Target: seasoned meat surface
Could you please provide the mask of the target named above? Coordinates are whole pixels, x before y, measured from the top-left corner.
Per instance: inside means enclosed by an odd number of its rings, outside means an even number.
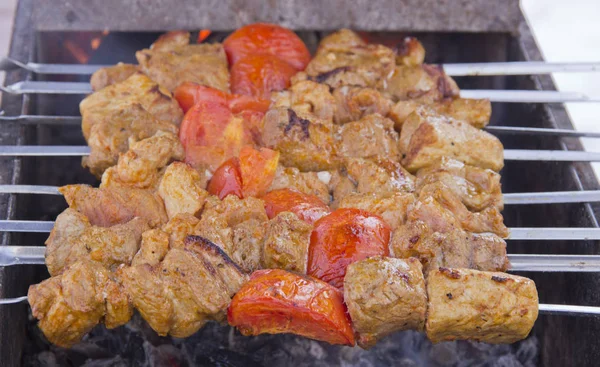
[[[505,240],[491,233],[474,234],[458,228],[454,228],[445,233],[435,232],[423,221],[411,221],[394,231],[390,246],[390,251],[394,257],[401,258],[416,257],[422,262],[425,273],[440,267],[457,267],[488,271],[505,271],[509,269],[510,265],[507,255]]]
[[[170,93],[141,73],[135,73],[124,81],[107,87],[86,97],[80,104],[80,110],[82,118],[82,131],[91,151],[89,156],[83,158],[82,164],[90,169],[92,173],[100,177],[107,168],[116,164],[119,154],[128,151],[130,138],[135,142],[152,136],[159,131],[170,132],[177,135],[179,124],[183,116],[182,110]]]
[[[280,165],[277,169],[271,185],[268,190],[269,191],[287,188],[294,189],[305,194],[314,195],[320,198],[324,203],[328,203],[330,199],[329,189],[328,185],[331,178],[331,174],[325,171],[319,172],[300,172],[296,167],[284,167]]]
[[[139,247],[143,232],[150,228],[142,218],[135,218],[125,224],[118,224],[111,227],[102,227],[92,226],[84,215],[71,208],[67,209],[57,217],[54,228],[46,242],[46,265],[51,275],[58,275],[68,266],[80,260],[87,259],[101,263],[105,267],[109,268],[124,264],[130,264]]]
[[[353,208],[362,209],[374,214],[378,215],[394,230],[403,224],[406,220],[408,208],[415,200],[415,195],[411,193],[406,193],[399,192],[384,196],[375,193],[352,193],[342,198],[337,208]]]
[[[399,141],[399,150],[403,157],[402,163],[409,171],[414,172],[420,169],[434,164],[444,157],[449,157],[461,161],[466,164],[498,171],[503,167],[503,146],[497,138],[466,123],[444,116],[435,113],[425,108],[419,108],[410,115],[403,125]]]
[[[92,225],[106,227],[127,222],[135,217],[139,217],[143,219],[152,227],[158,226],[167,222],[167,215],[162,200],[159,195],[149,190],[125,188],[94,188],[88,185],[79,184],[60,187],[59,190],[64,196],[69,206],[85,215],[89,220]]]
[[[185,213],[194,215],[199,214],[209,193],[202,187],[201,177],[195,169],[182,162],[174,162],[167,167],[161,180],[158,190],[159,195],[163,199],[168,217],[172,219],[175,215]]]
[[[376,193],[381,196],[384,196],[398,192],[415,192],[414,176],[407,172],[401,165],[394,161],[385,157],[375,156],[367,159],[359,158],[346,159],[345,165],[348,175],[356,184],[357,192],[362,193]]]
[[[337,125],[359,120],[371,114],[379,114],[386,117],[390,111],[392,104],[391,100],[383,96],[378,90],[371,88],[367,88],[348,86],[343,86],[334,90],[333,95],[335,102],[335,111],[334,120]]]
[[[349,265],[344,280],[344,299],[351,317],[354,329],[358,334],[358,344],[364,348],[372,347],[381,338],[394,332],[402,330],[423,330],[427,311],[427,296],[421,264],[416,258],[400,259],[381,257],[372,257]]]
[[[312,225],[300,219],[294,214],[290,212],[282,212],[270,220],[266,225],[266,229],[263,243],[261,264],[262,268],[271,269],[282,269],[299,273],[306,274],[308,249],[310,241],[310,237],[313,227]]]
[[[172,218],[160,229],[169,235],[169,248],[183,248],[185,238],[189,235],[195,234],[195,228],[198,224],[200,220],[192,214],[177,214]]]
[[[148,49],[141,50],[136,53],[136,57],[140,65],[140,69],[159,84],[172,91],[183,82],[193,82],[229,93],[229,74],[227,58],[222,44],[189,44],[189,32],[178,32],[170,32],[164,35]]]
[[[336,106],[336,102],[327,85],[308,80],[301,80],[291,85],[289,89],[279,92],[273,93],[271,108],[277,108],[281,107],[286,108],[291,108],[299,113],[313,116],[321,120],[331,122],[337,113]]]
[[[394,49],[396,56],[396,64],[398,65],[413,66],[422,65],[424,61],[425,55],[425,50],[423,46],[420,41],[413,37],[405,37]]]
[[[415,111],[418,107],[424,106],[441,115],[444,115],[467,123],[477,128],[482,128],[488,125],[491,117],[491,102],[486,99],[469,99],[458,98],[454,99],[430,103],[426,103],[416,100],[401,100],[391,106],[388,117],[394,121],[396,130],[400,131],[404,123],[411,113]]]
[[[340,132],[341,143],[339,149],[339,155],[345,157],[364,158],[379,155],[393,161],[398,161],[398,152],[397,145],[398,135],[394,130],[392,121],[378,114],[370,114],[358,121],[351,122],[346,124],[341,127]]]
[[[337,155],[338,143],[335,137],[335,126],[328,122],[290,108],[279,107],[270,110],[265,114],[262,139],[265,146],[280,152],[280,161],[282,165],[296,167],[301,171],[322,171],[337,168],[340,162]]]
[[[153,189],[157,188],[164,168],[170,162],[175,160],[180,161],[185,158],[185,153],[179,139],[174,133],[159,131],[156,134],[148,138],[130,144],[129,150],[124,154],[120,155],[116,166],[113,166],[107,169],[102,176],[101,188],[121,186],[144,189],[148,188]]]
[[[427,291],[429,298],[426,332],[429,339],[433,342],[466,339],[491,343],[512,343],[525,338],[529,333],[538,315],[538,296],[534,281],[523,277],[499,272],[483,272],[475,270],[454,268],[441,268],[429,272],[427,279]]]
[[[417,191],[421,191],[427,185],[441,182],[455,195],[460,198],[463,204],[471,211],[481,211],[488,207],[493,207],[499,210],[503,210],[503,200],[499,174],[489,169],[483,169],[478,167],[467,165],[461,162],[444,156],[441,160],[428,167],[420,169],[417,173],[416,178],[416,185]]]
[[[138,251],[135,255],[131,263],[132,267],[143,264],[147,264],[152,266],[157,264],[163,260],[169,249],[169,234],[159,229],[153,229],[147,231],[142,234],[142,239],[140,247]]]
[[[132,315],[132,309],[127,297],[120,285],[111,280],[109,271],[98,263],[87,260],[81,260],[66,268],[62,274],[54,276],[38,284],[30,286],[28,293],[28,300],[31,306],[32,314],[39,321],[38,325],[48,340],[58,346],[68,348],[75,344],[96,325],[103,320],[107,328],[114,328],[127,323]]]
[[[435,102],[458,97],[460,92],[454,80],[445,74],[443,70],[439,67],[434,65],[428,65],[408,66],[398,65],[390,74],[391,76],[381,86],[381,90],[395,101],[402,100],[414,100],[429,104]]]
[[[113,66],[105,67],[101,68],[92,74],[90,81],[91,86],[93,91],[97,91],[106,87],[123,81],[139,70],[138,66],[131,64],[119,63]]]

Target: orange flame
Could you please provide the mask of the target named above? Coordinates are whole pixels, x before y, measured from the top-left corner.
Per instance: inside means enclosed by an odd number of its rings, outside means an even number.
[[[202,42],[207,38],[208,38],[211,33],[212,33],[211,30],[205,29],[203,29],[199,31],[199,32],[197,40],[197,43],[201,43]]]

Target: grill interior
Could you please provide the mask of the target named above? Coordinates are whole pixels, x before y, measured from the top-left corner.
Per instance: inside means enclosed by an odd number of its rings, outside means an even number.
[[[452,342],[432,346],[423,335],[415,332],[398,333],[387,338],[370,351],[333,346],[288,335],[245,338],[227,327],[210,324],[192,337],[184,340],[160,338],[137,316],[129,325],[112,331],[97,327],[82,345],[68,351],[49,346],[42,338],[33,320],[27,318],[27,307],[17,305],[0,308],[0,342],[3,356],[9,344],[23,350],[21,362],[26,365],[42,365],[53,360],[58,364],[80,365],[92,357],[96,366],[113,365],[256,365],[288,364],[299,365],[332,364],[465,365],[594,365],[600,353],[592,341],[600,334],[600,319],[540,315],[531,338],[510,346],[493,346],[469,342]],[[519,36],[507,33],[432,33],[411,33],[422,41],[427,51],[426,63],[517,61],[530,59],[529,51]],[[502,173],[503,193],[599,189],[588,164],[507,161]],[[585,204],[556,204],[550,205],[509,206],[502,212],[508,227],[595,227],[598,208]],[[595,273],[526,273],[537,285],[541,302],[587,305],[600,305],[600,296],[597,292],[600,276]],[[98,184],[97,180],[82,167],[78,157],[22,157],[16,183],[58,186],[73,183]],[[572,128],[563,107],[538,104],[495,103],[493,107],[492,125]],[[135,61],[134,52],[149,45],[160,33],[110,32],[96,50],[88,55],[90,64],[110,64]],[[43,63],[60,63],[77,62],[73,55],[64,45],[72,42],[81,46],[100,32],[37,32],[31,45],[35,49],[33,61]],[[61,126],[27,126],[20,129],[21,145],[85,145],[79,125]],[[548,77],[508,76],[456,78],[459,87],[467,89],[554,89]],[[37,220],[53,220],[67,206],[61,197],[41,195],[16,195],[14,219]],[[595,241],[508,241],[508,253],[569,254],[596,254]],[[24,99],[22,112],[30,114],[77,116],[81,96],[65,95],[33,95]],[[4,297],[26,294],[28,285],[48,277],[44,267],[11,267],[3,269],[2,285]],[[501,135],[501,140],[506,149],[577,149],[580,142],[568,138]],[[42,245],[47,234],[10,234],[5,243],[16,245]],[[372,42],[400,40],[403,34],[393,32],[369,33]],[[325,32],[305,32],[299,33],[312,51]],[[86,78],[30,75],[38,80],[67,81],[86,81]],[[214,32],[208,41],[220,41],[228,32]]]

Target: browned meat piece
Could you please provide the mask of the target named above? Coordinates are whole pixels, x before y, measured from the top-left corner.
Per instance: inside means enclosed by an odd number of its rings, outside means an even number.
[[[393,49],[396,53],[396,65],[415,66],[422,65],[424,61],[425,55],[425,50],[423,46],[420,41],[413,37],[406,37]]]
[[[195,228],[198,224],[200,220],[193,215],[189,214],[178,214],[169,220],[167,224],[162,227],[162,231],[163,231],[169,235],[169,248],[183,248],[185,238],[189,235],[195,234]]]
[[[435,113],[424,108],[419,108],[410,115],[403,126],[399,141],[399,150],[403,157],[402,163],[409,171],[414,172],[422,168],[433,165],[445,156],[461,161],[466,164],[498,171],[503,167],[503,146],[497,138],[466,123],[444,116]]]
[[[142,239],[140,247],[138,251],[135,255],[131,263],[132,267],[143,264],[147,264],[152,266],[157,264],[163,260],[169,249],[169,235],[165,232],[159,229],[154,229],[146,231],[142,235]]]
[[[189,44],[189,32],[178,32],[170,32],[160,37],[150,48],[136,52],[136,57],[142,70],[151,78],[166,88],[171,91],[184,82],[193,82],[217,89],[229,93],[229,74],[227,58],[224,50],[221,44]]]
[[[143,232],[149,228],[142,218],[135,218],[124,224],[119,224],[108,228],[92,226],[84,215],[69,207],[57,217],[54,228],[46,242],[46,264],[51,275],[56,275],[61,273],[65,267],[85,258],[101,263],[105,267],[109,268],[124,264],[130,264],[139,247]]]
[[[336,209],[339,205],[342,199],[348,195],[356,192],[356,183],[353,178],[348,176],[347,168],[342,167],[342,169],[337,171],[333,171],[330,173],[329,186],[332,198],[331,205],[332,209]]]
[[[344,299],[351,317],[354,330],[358,333],[358,344],[364,348],[369,348],[375,345],[378,340],[394,332],[404,330],[423,330],[427,311],[427,296],[424,279],[420,262],[416,258],[400,259],[381,257],[372,257],[349,265],[344,280]]]
[[[479,212],[472,212],[461,202],[460,198],[455,195],[441,182],[437,182],[425,186],[420,190],[418,202],[409,210],[409,218],[417,218],[427,222],[441,223],[445,221],[445,212],[451,213],[454,217],[459,226],[453,225],[453,227],[459,227],[471,232],[478,233],[482,233],[491,232],[505,238],[509,236],[508,228],[504,225],[502,216],[498,210],[493,207],[489,207]],[[436,231],[445,232],[445,230],[435,229]]]
[[[323,39],[316,54],[305,70],[308,79],[321,83],[325,83],[335,88],[345,85],[352,85],[366,87],[375,87],[385,83],[393,72],[395,64],[395,55],[393,51],[385,46],[360,42],[358,36],[354,36],[347,30],[335,33]]]
[[[357,185],[357,191],[360,193],[376,193],[381,196],[390,195],[397,192],[415,192],[414,176],[409,173],[398,163],[389,159],[382,157],[371,157],[368,159],[358,158],[346,159],[346,166],[348,175]]]
[[[106,327],[113,328],[126,324],[132,315],[132,309],[127,297],[120,286],[110,279],[109,271],[96,262],[83,260],[75,263],[69,267],[60,275],[48,279],[39,284],[30,286],[28,294],[28,300],[31,306],[33,316],[39,320],[39,327],[50,342],[61,347],[70,347],[75,344],[98,323],[104,319]]]
[[[233,195],[229,195],[222,201],[215,197],[208,198],[200,221],[196,227],[194,233],[206,238],[218,245],[238,264],[245,270],[250,272],[259,268],[264,232],[264,224],[268,219],[262,200],[252,197],[240,199]]]
[[[336,106],[334,120],[337,124],[343,124],[348,122],[357,121],[371,114],[379,114],[385,117],[389,112],[393,102],[381,95],[381,93],[375,89],[347,86],[343,86],[334,90],[333,95]]]
[[[345,157],[363,158],[376,155],[383,156],[393,161],[398,161],[398,154],[397,145],[398,135],[394,130],[392,121],[378,114],[371,114],[358,121],[348,123],[342,126],[340,130],[341,142],[339,150],[339,155]]]
[[[342,199],[337,208],[353,208],[362,209],[374,214],[381,216],[388,225],[394,230],[403,224],[406,220],[408,207],[415,201],[415,196],[411,193],[396,192],[388,196],[381,196],[375,193],[368,193],[364,194],[356,193],[349,194]]]
[[[124,154],[120,155],[117,165],[107,169],[102,176],[101,188],[120,186],[143,189],[147,188],[154,189],[158,187],[163,168],[170,162],[175,160],[179,161],[185,159],[185,153],[178,137],[173,133],[158,131],[155,135],[137,142],[130,144],[129,150]]]
[[[486,99],[469,99],[457,98],[455,99],[425,104],[416,100],[405,100],[399,101],[390,108],[389,116],[395,123],[395,128],[400,131],[404,123],[410,114],[419,107],[424,105],[436,113],[450,117],[467,123],[477,128],[482,128],[488,125],[491,117],[491,102]]]
[[[416,186],[418,192],[427,185],[439,182],[441,182],[456,196],[457,196],[468,209],[474,211],[481,211],[488,207],[493,207],[501,211],[503,208],[503,200],[500,181],[500,175],[492,170],[466,165],[459,161],[450,158],[444,157],[442,159],[431,166],[421,169],[417,173]]]
[[[146,264],[120,269],[117,273],[133,303],[142,316],[159,335],[170,335],[182,338],[193,334],[209,319],[222,321],[226,310],[233,296],[247,278],[223,251],[206,239],[189,235],[183,248],[170,250],[162,261],[154,267]]]
[[[268,111],[265,116],[262,134],[262,139],[265,146],[280,152],[280,164],[296,167],[301,171],[322,171],[337,168],[340,162],[337,156],[338,144],[335,137],[336,130],[334,125],[306,114],[298,113],[293,109],[280,107]]]
[[[488,271],[506,271],[510,266],[506,251],[506,244],[504,240],[491,233],[478,234],[470,233],[458,228],[454,228],[445,233],[433,232],[425,222],[419,221],[415,221],[407,223],[395,231],[390,246],[390,251],[394,257],[402,258],[415,257],[420,260],[426,273],[433,269],[441,267],[454,267],[467,268]]]
[[[85,215],[93,226],[109,227],[116,224],[126,223],[135,217],[139,217],[143,219],[153,228],[167,222],[167,215],[161,198],[155,193],[148,190],[124,188],[94,188],[88,185],[79,184],[60,187],[59,190],[64,196],[69,206]]]
[[[332,121],[336,112],[336,102],[327,85],[321,84],[308,80],[301,80],[291,85],[289,89],[279,92],[273,93],[271,108],[276,108],[280,107],[291,108],[300,113],[313,115],[319,119],[327,121]]]
[[[86,97],[80,104],[80,110],[82,117],[82,128],[84,136],[91,149],[91,154],[83,159],[83,165],[89,168],[95,175],[99,176],[109,167],[117,163],[118,154],[128,151],[130,137],[137,141],[153,136],[158,130],[177,134],[177,128],[183,116],[182,110],[168,91],[163,89],[146,76],[140,73],[135,73],[124,81],[107,87]]]
[[[158,188],[158,192],[164,202],[169,219],[178,214],[185,213],[194,215],[199,214],[209,193],[201,187],[201,178],[197,171],[185,163],[179,162],[174,162],[167,167]]]
[[[415,100],[424,103],[430,103],[459,97],[460,91],[453,79],[446,75],[440,67],[433,65],[403,66],[398,65],[380,87],[383,92],[391,97],[394,101],[405,100]]]
[[[93,91],[97,91],[111,85],[122,82],[128,78],[139,70],[137,65],[130,64],[118,63],[117,65],[106,67],[101,68],[92,74],[90,81],[91,86]]]
[[[441,268],[430,272],[427,278],[427,290],[429,298],[426,332],[429,339],[434,342],[464,339],[493,343],[512,343],[525,338],[531,330],[538,315],[538,294],[533,281],[523,277],[497,272],[482,272],[478,270]]]
[[[308,249],[313,226],[306,222],[300,219],[294,214],[290,212],[282,212],[268,222],[266,226],[266,232],[263,243],[261,264],[263,268],[270,269],[281,269],[306,274]]]
[[[328,185],[331,178],[331,174],[325,171],[319,172],[300,172],[297,168],[293,167],[287,168],[279,165],[272,183],[268,191],[270,191],[287,188],[294,189],[303,193],[319,197],[323,202],[328,203],[330,200],[329,189]]]

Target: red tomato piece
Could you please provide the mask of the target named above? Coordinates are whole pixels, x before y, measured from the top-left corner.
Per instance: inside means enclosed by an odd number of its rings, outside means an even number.
[[[227,106],[230,98],[229,94],[213,88],[191,82],[184,82],[175,89],[173,93],[175,98],[185,113],[197,103],[201,101],[219,103]]]
[[[218,196],[222,200],[228,195],[232,194],[238,196],[239,198],[243,198],[242,184],[242,180],[240,168],[240,163],[238,157],[233,157],[221,165],[214,173],[208,185],[207,190],[210,194]]]
[[[232,93],[258,97],[269,101],[271,92],[282,90],[290,86],[290,78],[296,74],[296,69],[284,61],[275,56],[264,54],[248,55],[232,65],[230,72],[231,87]]]
[[[228,323],[237,328],[244,335],[291,333],[333,344],[354,345],[355,341],[351,323],[347,315],[342,293],[328,284],[319,280],[278,269],[256,270],[251,276],[249,281],[236,293],[228,309]]]
[[[239,60],[249,55],[259,53],[264,53],[278,57],[291,65],[298,71],[304,70],[311,58],[309,51],[303,42],[293,31],[274,24],[260,23],[255,23],[240,28],[227,37],[223,43],[230,65],[234,65]]]
[[[294,213],[301,219],[312,224],[322,217],[330,213],[330,209],[321,199],[314,195],[310,195],[289,189],[281,189],[271,191],[261,198],[265,201],[265,207],[267,216],[271,219],[280,213],[286,211]]]
[[[240,152],[240,169],[242,180],[242,184],[244,197],[248,197],[252,196],[257,197],[264,195],[271,184],[274,178],[279,158],[279,152],[266,148],[261,148],[257,150],[249,146],[244,146]]]
[[[389,256],[388,244],[390,239],[390,227],[379,217],[363,210],[351,208],[344,208],[335,211],[317,221],[311,234],[308,259],[308,274],[318,278],[338,288],[343,290],[343,282],[347,266],[351,263],[373,256]]]
[[[270,100],[257,98],[245,95],[230,95],[229,102],[229,106],[233,113],[236,114],[245,111],[252,111],[259,112],[265,114],[270,106]]]

